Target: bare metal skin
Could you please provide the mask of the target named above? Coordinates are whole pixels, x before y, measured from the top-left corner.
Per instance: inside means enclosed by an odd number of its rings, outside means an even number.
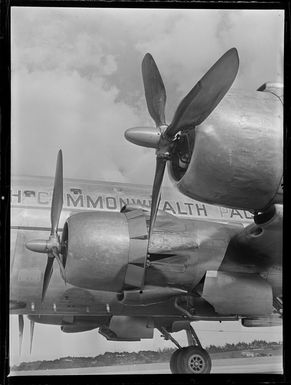
[[[106,339],[117,341],[133,341],[153,337],[154,328],[158,329],[166,339],[170,339],[178,348],[171,358],[170,365],[172,373],[210,373],[212,361],[189,322],[199,320],[240,320],[245,327],[279,325],[282,317],[282,226],[283,216],[282,201],[283,163],[282,96],[278,84],[265,85],[253,92],[228,91],[235,79],[239,65],[238,51],[233,47],[221,57],[189,92],[178,106],[172,122],[167,124],[165,118],[166,91],[156,63],[150,54],[145,55],[142,65],[142,72],[148,110],[157,127],[137,127],[126,130],[125,137],[132,143],[156,149],[156,167],[152,190],[145,186],[127,185],[110,183],[63,180],[63,161],[61,149],[58,155],[54,182],[44,178],[14,178],[12,185],[10,314],[18,314],[19,324],[20,352],[24,326],[24,315],[29,315],[32,347],[34,322],[59,325],[64,333],[81,332],[97,328]],[[165,190],[161,196],[163,175],[167,164],[173,182],[184,197]],[[185,329],[189,346],[183,349],[171,334]]]

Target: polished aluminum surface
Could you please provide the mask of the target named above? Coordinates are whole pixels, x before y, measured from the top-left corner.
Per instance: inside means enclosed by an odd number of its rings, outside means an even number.
[[[255,92],[230,92],[213,112],[195,131],[195,143],[190,163],[184,176],[175,182],[179,190],[189,197],[213,204],[250,210],[252,209],[262,211],[271,204],[279,188],[282,179],[283,169],[283,141],[282,106],[277,97],[269,93],[253,91]],[[172,177],[171,164],[169,164]]]

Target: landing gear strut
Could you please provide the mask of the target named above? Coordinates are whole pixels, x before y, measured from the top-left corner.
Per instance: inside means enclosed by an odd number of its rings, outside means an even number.
[[[182,348],[179,344],[170,334],[165,328],[161,328],[160,330],[163,335],[165,339],[170,339],[178,348],[172,355],[170,361],[170,368],[172,373],[190,373],[195,374],[210,373],[211,369],[211,359],[207,351],[203,349],[199,340],[193,328],[189,323],[188,327],[186,331],[188,342],[189,347],[184,347]]]

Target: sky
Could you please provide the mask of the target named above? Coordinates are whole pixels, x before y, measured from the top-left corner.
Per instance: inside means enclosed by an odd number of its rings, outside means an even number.
[[[266,81],[283,82],[283,11],[241,10],[209,10],[82,8],[45,8],[13,7],[11,25],[11,82],[12,92],[11,131],[12,135],[11,170],[13,175],[53,176],[58,149],[63,149],[64,165],[64,176],[70,178],[151,184],[154,176],[155,161],[154,150],[136,146],[124,140],[124,131],[131,126],[154,126],[153,122],[147,111],[141,75],[141,63],[145,53],[151,52],[162,75],[167,93],[166,120],[170,123],[179,102],[222,54],[232,47],[237,47],[241,66],[232,88],[255,90]],[[138,350],[172,346],[171,342],[164,342],[156,332],[154,340],[127,344],[108,342],[94,330],[74,336],[61,333],[58,327],[52,326],[35,325],[35,342],[32,356],[28,355],[28,321],[23,347],[23,360],[50,359],[63,355],[96,355],[107,351]],[[281,340],[281,328],[247,329],[236,323],[219,323],[199,322],[196,328],[202,342],[207,345],[260,338],[268,340]],[[11,345],[12,363],[17,361],[18,343],[17,317],[11,317]],[[45,354],[43,347],[48,339],[54,339],[55,345],[50,344]],[[171,184],[166,174],[164,185]]]
[[[147,111],[141,74],[141,61],[146,52],[150,52],[156,61],[164,81],[167,92],[166,119],[170,123],[176,108],[181,100],[220,56],[232,47],[237,47],[240,59],[240,68],[233,87],[254,90],[267,81],[282,81],[283,37],[283,11],[254,11],[148,9],[131,9],[31,8],[13,7],[12,15],[12,174],[53,176],[58,148],[64,151],[64,177],[141,183],[141,170],[143,183],[152,184],[155,165],[154,150],[135,146],[124,139],[124,131],[131,126],[153,126],[153,122]]]

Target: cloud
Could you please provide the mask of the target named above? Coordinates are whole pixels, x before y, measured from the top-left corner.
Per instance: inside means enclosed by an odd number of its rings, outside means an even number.
[[[97,75],[101,76],[110,74],[117,70],[113,55],[107,54],[105,48],[108,43],[107,36],[103,34],[98,33],[98,29],[91,31],[85,28],[86,24],[86,20],[73,17],[77,15],[69,13],[67,14],[62,10],[55,10],[51,9],[39,10],[31,20],[33,13],[18,10],[13,9],[12,40],[12,47],[13,55],[12,68],[15,69],[27,68],[30,72],[42,70],[44,71],[51,70],[78,71],[84,76],[88,76]]]
[[[137,48],[142,52],[151,51],[156,60],[164,78],[176,84],[176,93],[180,97],[184,96],[224,52],[233,47],[237,47],[240,57],[240,67],[238,76],[234,86],[238,88],[244,88],[254,90],[263,83],[269,80],[282,81],[283,65],[282,61],[283,43],[283,11],[255,11],[187,10],[187,14],[178,19],[171,30],[137,43]]]
[[[15,101],[12,107],[12,170],[27,174],[29,170],[35,175],[51,175],[54,169],[56,153],[60,147],[64,152],[66,177],[80,177],[94,179],[98,178],[107,179],[109,175],[118,179],[126,179],[118,170],[117,165],[127,169],[134,163],[134,157],[138,151],[134,145],[129,153],[128,145],[123,136],[124,130],[129,126],[138,124],[138,118],[130,107],[121,102],[115,102],[117,91],[113,86],[108,90],[103,89],[102,79],[95,77],[90,80],[82,77],[78,72],[50,71],[36,71],[32,73],[23,70],[13,77],[12,88],[12,96]]]
[[[155,159],[153,150],[137,147],[125,141],[123,135],[126,128],[138,125],[154,125],[146,107],[140,67],[143,56],[148,50],[153,54],[164,80],[167,96],[166,120],[170,122],[177,106],[182,98],[225,51],[234,45],[238,48],[240,57],[240,70],[234,86],[255,90],[264,81],[282,79],[282,51],[283,15],[281,11],[263,12],[207,10],[119,9],[21,8],[12,8],[12,172],[17,174],[50,175],[54,172],[56,154],[60,147],[64,149],[65,175],[69,177],[152,183]]]

